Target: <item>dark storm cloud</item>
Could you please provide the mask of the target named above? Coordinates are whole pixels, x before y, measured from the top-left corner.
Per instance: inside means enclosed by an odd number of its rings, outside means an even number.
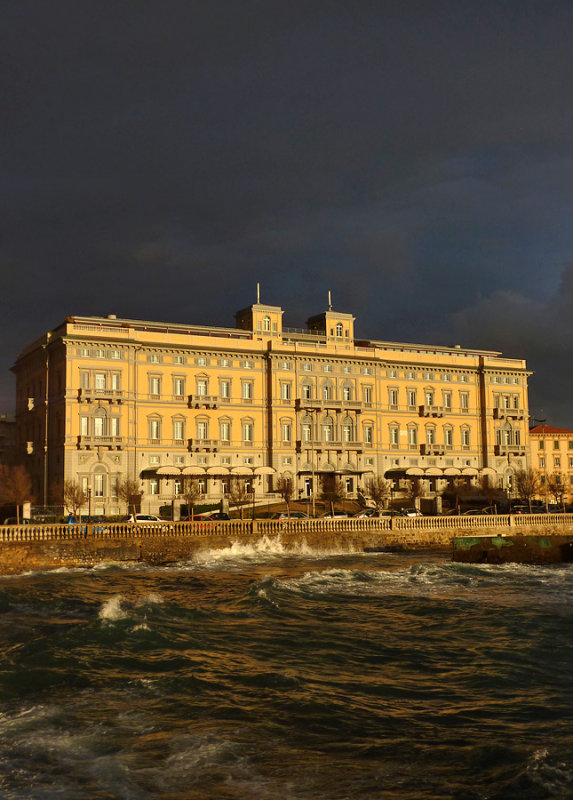
[[[3,123],[0,127],[2,315],[4,321],[0,365],[4,373],[22,347],[67,314],[117,313],[123,316],[231,325],[234,311],[254,300],[257,280],[266,301],[283,305],[287,324],[297,326],[325,307],[329,288],[337,307],[356,314],[359,335],[390,339],[447,342],[502,349],[544,365],[532,382],[532,396],[555,424],[573,424],[555,355],[570,361],[565,308],[572,248],[573,106],[571,95],[573,18],[570,3],[549,0],[490,3],[449,0],[430,2],[195,1],[154,0],[42,2],[4,2],[0,40]],[[1,406],[12,406],[12,385],[6,379]]]

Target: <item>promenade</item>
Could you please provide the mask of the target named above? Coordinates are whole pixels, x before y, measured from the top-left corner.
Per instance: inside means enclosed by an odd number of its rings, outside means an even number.
[[[90,567],[107,562],[145,562],[157,564],[172,563],[192,558],[200,551],[233,547],[239,544],[249,544],[254,547],[267,546],[270,541],[280,544],[286,553],[309,549],[320,552],[362,552],[367,549],[399,549],[404,550],[437,549],[451,552],[453,539],[461,536],[540,535],[567,535],[573,533],[573,514],[540,514],[536,515],[507,515],[400,517],[370,519],[296,519],[280,521],[263,519],[251,520],[169,522],[140,525],[129,523],[66,524],[1,526],[0,531],[0,574],[15,574],[29,571],[67,567]]]

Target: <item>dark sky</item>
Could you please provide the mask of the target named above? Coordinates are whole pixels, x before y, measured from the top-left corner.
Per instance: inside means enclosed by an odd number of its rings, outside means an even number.
[[[68,315],[115,314],[134,318],[232,326],[234,312],[255,301],[258,280],[262,301],[283,306],[286,324],[295,327],[326,308],[329,289],[336,309],[355,314],[358,336],[495,349],[527,360],[531,370],[531,411],[554,425],[573,427],[573,3],[548,0],[422,0],[321,0],[95,0],[3,0],[0,33],[2,122],[0,126],[0,264],[2,269],[0,371],[0,410],[12,410],[14,387],[9,368],[22,348]]]

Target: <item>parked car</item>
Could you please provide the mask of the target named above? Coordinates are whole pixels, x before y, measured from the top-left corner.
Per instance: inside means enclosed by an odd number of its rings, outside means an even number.
[[[355,519],[356,518],[370,518],[391,517],[395,516],[397,512],[393,510],[384,509],[379,512],[374,508],[366,508],[357,513],[353,515]]]
[[[400,515],[407,517],[421,517],[423,516],[422,512],[412,506],[411,508],[405,508],[401,510]]]
[[[31,524],[32,520],[28,518],[23,518],[18,521],[17,517],[8,517],[4,519],[3,524],[6,525]]]
[[[276,520],[289,520],[289,514],[285,511],[283,512],[276,512],[271,515],[271,519]],[[290,514],[290,519],[308,519],[308,515],[301,511],[292,511]]]
[[[349,518],[350,516],[347,512],[341,511],[334,511],[334,513],[328,513],[323,515],[323,518],[332,518],[330,519],[339,518]]]
[[[131,514],[124,517],[121,521],[124,522],[142,524],[149,523],[164,523],[167,521],[155,515],[151,514],[142,514]]]
[[[230,520],[230,516],[225,512],[219,511],[214,512],[195,518],[200,520],[215,521],[225,521]]]

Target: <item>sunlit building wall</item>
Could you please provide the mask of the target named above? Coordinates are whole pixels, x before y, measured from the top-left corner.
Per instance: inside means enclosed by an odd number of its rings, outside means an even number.
[[[124,511],[114,495],[115,479],[128,476],[140,482],[143,493],[142,509],[155,512],[178,497],[186,474],[196,478],[207,501],[218,501],[227,489],[232,475],[243,474],[261,500],[271,491],[279,474],[293,478],[296,497],[309,498],[326,473],[342,478],[351,497],[365,490],[369,476],[385,475],[399,491],[413,476],[421,479],[427,494],[439,492],[455,479],[477,481],[484,476],[506,489],[514,471],[529,464],[527,370],[524,360],[505,358],[495,352],[354,338],[354,316],[329,310],[310,318],[304,331],[283,328],[281,307],[257,303],[236,314],[236,328],[184,325],[103,317],[71,317],[24,350],[13,368],[17,378],[17,448],[33,479],[36,503],[49,504],[65,480],[76,480],[91,493],[93,513],[110,514]]]

